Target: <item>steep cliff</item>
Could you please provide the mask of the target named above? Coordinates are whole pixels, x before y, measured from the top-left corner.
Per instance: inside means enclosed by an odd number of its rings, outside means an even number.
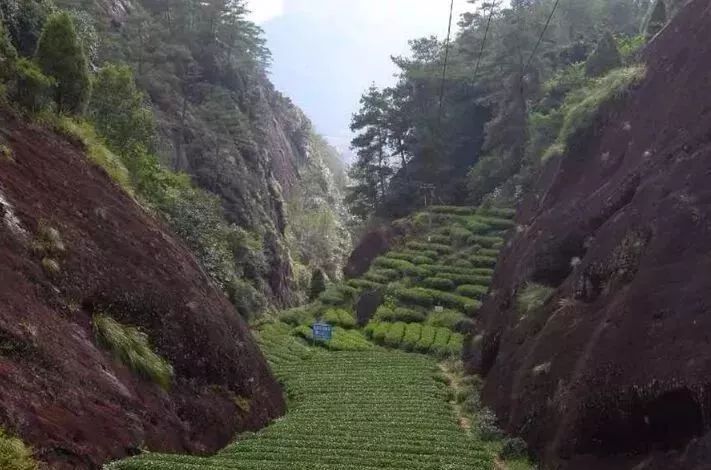
[[[248,264],[245,275],[256,288],[277,306],[294,301],[293,261],[304,262],[289,246],[286,238],[288,218],[286,203],[293,200],[295,188],[302,190],[302,174],[326,168],[311,148],[316,135],[311,123],[301,110],[274,88],[267,75],[269,54],[259,28],[247,20],[241,2],[182,0],[168,3],[149,0],[56,0],[57,6],[74,11],[83,10],[90,14],[90,23],[100,33],[95,63],[99,67],[108,62],[124,62],[132,65],[138,85],[149,97],[158,122],[158,152],[164,164],[176,170],[190,174],[196,184],[219,197],[229,222],[239,226],[262,246],[254,256],[264,262]],[[333,171],[321,171],[320,177],[329,181],[331,196],[340,199]],[[340,221],[343,215],[334,208],[332,215]]]
[[[221,292],[217,291],[185,246],[120,189],[101,170],[89,163],[81,148],[43,129],[29,125],[6,111],[0,117],[3,156],[0,160],[0,381],[0,426],[16,433],[35,448],[37,457],[58,469],[98,468],[106,460],[129,455],[142,448],[196,453],[215,451],[230,441],[236,432],[257,429],[285,410],[279,386],[273,378],[246,325]],[[108,335],[97,322],[97,315],[108,316],[121,325],[139,326],[157,355],[173,367],[171,384],[155,384],[140,366],[142,358],[118,353],[127,350],[139,355],[140,350],[119,339],[99,341],[99,337]]]
[[[483,337],[472,339],[465,355],[469,368],[487,375],[483,400],[494,408],[506,430],[523,435],[550,468],[589,469],[703,469],[711,460],[711,350],[709,346],[709,253],[711,249],[708,214],[711,209],[708,178],[711,173],[711,95],[707,92],[711,77],[711,46],[707,38],[711,23],[711,7],[706,0],[694,0],[653,40],[642,56],[647,65],[646,79],[621,102],[607,108],[591,129],[578,135],[566,154],[547,163],[534,194],[529,196],[517,214],[519,229],[506,248],[498,264],[491,295],[482,308]],[[529,310],[521,308],[522,294],[538,288],[540,302]]]

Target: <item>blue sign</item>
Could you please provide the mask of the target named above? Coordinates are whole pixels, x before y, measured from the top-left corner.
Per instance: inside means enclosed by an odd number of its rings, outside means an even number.
[[[313,336],[314,340],[320,340],[327,341],[331,340],[332,336],[332,332],[333,328],[330,324],[322,322],[318,322],[313,324],[312,328]]]

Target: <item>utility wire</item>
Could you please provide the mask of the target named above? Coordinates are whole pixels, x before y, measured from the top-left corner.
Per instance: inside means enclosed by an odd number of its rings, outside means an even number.
[[[550,14],[547,19],[546,23],[543,30],[540,35],[536,45],[529,58],[527,63],[523,70],[522,79],[525,77],[527,71],[542,42],[544,36],[546,32],[554,15],[559,4],[560,0],[556,0],[553,8]]]
[[[446,41],[445,50],[445,54],[441,84],[440,92],[439,105],[438,120],[441,126],[443,103],[447,70],[448,64],[450,44],[451,33],[453,16],[453,12],[454,0],[451,0],[449,18],[447,37]]]
[[[496,1],[492,0],[487,24],[484,36],[479,54],[476,65],[474,73],[475,78],[478,72],[485,47],[493,16],[494,10],[496,5]]]

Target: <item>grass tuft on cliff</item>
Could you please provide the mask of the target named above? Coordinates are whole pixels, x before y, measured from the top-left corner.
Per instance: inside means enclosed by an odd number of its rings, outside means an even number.
[[[103,314],[96,314],[93,319],[94,330],[100,344],[109,350],[121,362],[137,373],[155,382],[165,389],[169,388],[173,377],[173,368],[167,361],[156,354],[152,349],[147,335],[136,328],[123,325]]]
[[[37,470],[38,466],[33,458],[31,449],[21,440],[15,437],[9,435],[0,427],[0,468],[4,470]]]
[[[556,289],[535,283],[529,283],[517,294],[517,302],[518,310],[521,315],[525,315],[532,312],[541,307],[546,303]]]
[[[600,79],[594,80],[585,88],[570,94],[566,99],[562,109],[564,117],[557,140],[542,156],[543,160],[562,155],[568,151],[572,142],[580,131],[591,128],[594,124],[602,107],[625,97],[633,87],[642,81],[646,75],[646,67],[642,65],[634,65],[627,67],[615,69]]]

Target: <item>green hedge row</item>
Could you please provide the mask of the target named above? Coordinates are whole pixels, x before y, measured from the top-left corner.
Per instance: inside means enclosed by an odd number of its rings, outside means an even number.
[[[447,328],[411,323],[398,322],[394,323],[380,322],[371,322],[364,328],[364,334],[376,343],[388,347],[402,349],[408,351],[432,354],[442,358],[458,356],[461,352],[463,343],[463,335],[453,332]]]
[[[449,254],[453,252],[453,248],[451,246],[444,244],[431,243],[423,242],[408,242],[407,247],[411,249],[417,251],[434,251],[441,255],[442,254]]]
[[[473,315],[481,306],[480,302],[466,297],[437,290],[418,287],[414,288],[395,288],[391,290],[391,293],[402,302],[429,308],[433,306],[438,305],[459,310],[468,315]]]
[[[468,239],[468,243],[479,245],[485,248],[494,248],[501,247],[504,241],[503,238],[494,236],[489,236],[473,235]]]
[[[374,319],[378,321],[385,322],[394,322],[417,323],[425,321],[426,315],[419,311],[402,307],[392,309],[386,306],[382,306],[377,309]]]
[[[421,283],[421,285],[427,288],[445,291],[450,291],[454,290],[456,286],[451,280],[447,279],[434,277],[424,279]]]
[[[457,287],[455,292],[459,295],[479,300],[488,292],[488,288],[480,285],[474,285],[464,284]]]
[[[332,325],[337,326],[343,327],[345,329],[351,329],[356,327],[356,321],[353,315],[349,311],[342,309],[328,309],[324,314],[322,318],[324,321]]]
[[[440,273],[435,277],[438,277],[450,280],[458,286],[466,284],[473,285],[479,285],[488,287],[491,282],[491,276],[481,275],[470,275],[450,273]]]
[[[440,214],[467,215],[472,215],[477,213],[478,209],[477,207],[461,206],[432,206],[428,208],[429,212]]]

